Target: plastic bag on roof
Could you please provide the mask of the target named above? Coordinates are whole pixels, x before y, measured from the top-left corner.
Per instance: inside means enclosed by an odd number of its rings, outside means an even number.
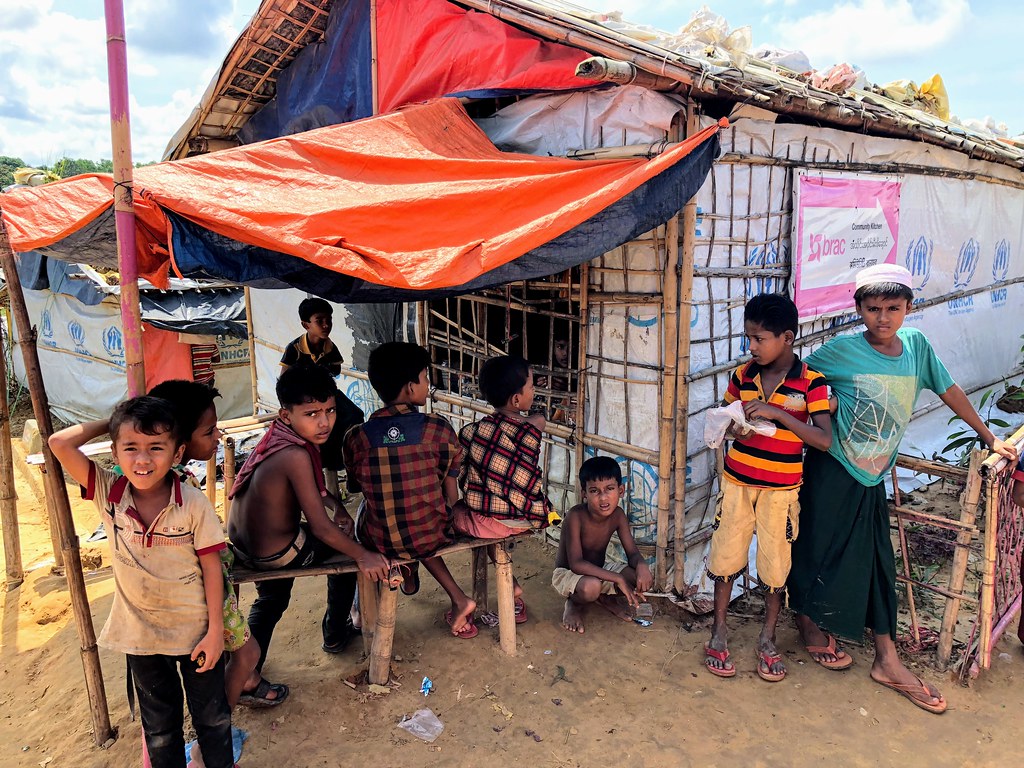
[[[823,72],[813,72],[811,76],[811,83],[813,87],[839,94],[845,93],[849,89],[866,82],[863,72],[847,63],[840,63]]]
[[[684,54],[709,59],[725,65],[731,64],[741,68],[747,63],[752,42],[750,26],[746,26],[731,30],[725,19],[704,5],[696,12],[688,23],[673,37],[665,42],[665,47]]]
[[[753,57],[790,70],[798,74],[811,71],[812,67],[808,57],[803,51],[793,51],[770,46],[761,46],[752,52]]]
[[[948,120],[950,115],[948,95],[940,74],[936,74],[923,83],[918,90],[919,98],[929,105],[927,111],[944,120]]]

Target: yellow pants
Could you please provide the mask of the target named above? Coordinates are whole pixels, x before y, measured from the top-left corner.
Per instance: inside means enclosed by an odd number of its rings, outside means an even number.
[[[759,580],[768,591],[778,592],[784,588],[791,566],[791,543],[797,539],[799,510],[798,489],[773,489],[744,486],[723,479],[707,568],[708,575],[715,580],[732,580],[747,569],[750,545],[755,529],[757,533],[756,569]]]

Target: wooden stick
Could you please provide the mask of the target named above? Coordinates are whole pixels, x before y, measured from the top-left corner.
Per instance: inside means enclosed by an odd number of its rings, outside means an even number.
[[[486,548],[477,548],[472,551],[473,565],[473,599],[477,605],[476,610],[486,613],[488,609],[488,554]]]
[[[920,632],[917,620],[916,604],[913,592],[913,581],[910,566],[910,554],[905,533],[902,515],[896,515],[898,535],[902,554],[904,580],[908,582],[907,594],[912,634],[916,643],[920,644]],[[900,493],[895,465],[891,472],[894,500],[898,507],[901,503]]]
[[[251,393],[253,409],[253,417],[257,417],[259,400],[258,393],[258,385],[256,355],[256,349],[252,307],[250,292],[249,286],[244,286],[243,291],[246,315],[247,339],[250,361],[250,377]]]
[[[663,297],[662,314],[664,329],[664,341],[659,352],[663,366],[660,390],[661,400],[660,407],[658,481],[655,576],[655,587],[660,590],[668,589],[668,549],[671,503],[674,479],[673,465],[676,431],[677,407],[677,373],[679,318],[679,216],[673,216],[665,225],[665,259],[662,290]]]
[[[969,470],[964,468],[942,462],[933,461],[903,454],[897,456],[896,466],[908,469],[915,472],[948,480],[958,483],[965,483],[969,476]]]
[[[229,436],[223,437],[224,455],[224,491],[223,514],[225,527],[228,526],[232,501],[229,497],[232,486],[233,488],[236,472],[236,460],[235,441],[233,437]]]
[[[16,502],[17,498],[13,469],[13,457],[9,405],[7,399],[7,382],[6,351],[0,337],[0,381],[4,387],[0,395],[0,519],[2,523],[5,564],[5,579],[8,592],[22,583],[24,578]]]
[[[359,594],[360,612],[364,652],[370,656],[375,635],[378,615],[379,584],[372,581],[357,570],[357,587]]]
[[[499,634],[500,646],[503,652],[510,656],[516,656],[516,634],[512,561],[505,541],[496,542],[495,562],[499,625]]]
[[[376,621],[376,627],[370,655],[368,676],[370,684],[385,685],[389,682],[398,600],[398,590],[385,587],[381,590]]]
[[[579,329],[578,333],[576,367],[578,373],[576,377],[577,397],[574,428],[572,432],[574,465],[567,480],[575,489],[576,479],[585,456],[586,416],[586,406],[588,386],[589,346],[589,317],[591,293],[590,287],[591,271],[589,263],[585,263],[580,266],[579,279]],[[582,501],[582,489],[576,496],[577,501]],[[572,363],[572,353],[570,349],[570,366]]]
[[[998,556],[998,530],[1000,518],[1000,507],[997,483],[985,477],[983,482],[986,502],[985,514],[985,531],[984,564],[981,589],[981,604],[979,612],[980,633],[979,644],[979,662],[982,669],[989,669],[991,661],[991,644],[995,598],[995,581]]]
[[[35,415],[39,428],[46,468],[53,490],[54,516],[57,522],[72,608],[78,635],[92,722],[94,743],[101,746],[115,737],[110,721],[102,674],[80,556],[79,543],[75,529],[66,487],[63,482],[63,469],[49,448],[48,441],[53,432],[51,417],[35,343],[35,330],[31,325],[14,257],[3,222],[0,217],[0,265],[8,283],[9,294],[16,321],[24,333],[21,346]]]
[[[206,491],[206,495],[212,506],[216,507],[217,493],[216,481],[217,471],[217,459],[215,454],[207,462]]]

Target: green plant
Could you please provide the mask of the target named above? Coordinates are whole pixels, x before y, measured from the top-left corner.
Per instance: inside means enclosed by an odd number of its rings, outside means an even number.
[[[982,447],[981,438],[970,428],[958,429],[947,436],[947,444],[935,458],[959,466],[965,466],[969,464],[971,452],[976,448]],[[991,412],[996,402],[994,389],[989,389],[984,392],[978,407],[979,414],[984,414],[983,421],[991,429],[995,427],[1002,428],[1007,428],[1011,425],[1003,419],[991,417]],[[951,425],[955,422],[964,423],[960,416],[954,415],[948,420],[947,425]],[[947,455],[952,455],[952,461]]]

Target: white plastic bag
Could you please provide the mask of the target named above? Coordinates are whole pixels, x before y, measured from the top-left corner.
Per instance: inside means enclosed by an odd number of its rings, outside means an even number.
[[[709,448],[716,449],[722,444],[730,424],[734,424],[744,431],[752,431],[765,436],[773,436],[777,430],[774,423],[760,419],[748,421],[745,415],[742,401],[736,401],[727,406],[711,409],[705,416],[704,439]]]
[[[443,732],[444,725],[430,709],[417,710],[412,716],[406,716],[398,723],[398,727],[426,742],[431,743]]]

